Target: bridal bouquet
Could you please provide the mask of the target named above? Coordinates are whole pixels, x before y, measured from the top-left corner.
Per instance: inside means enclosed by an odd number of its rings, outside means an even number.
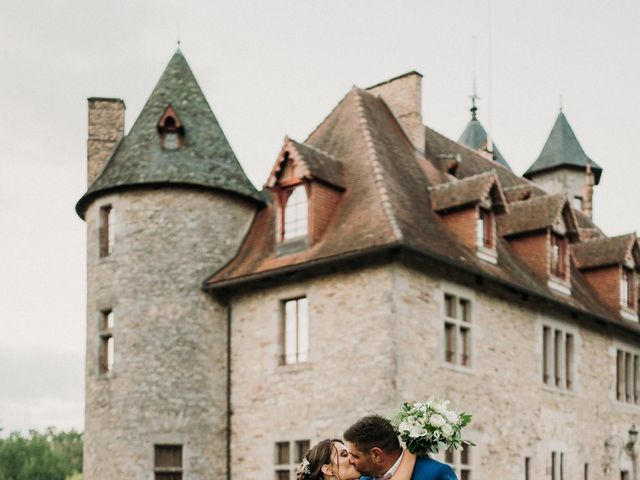
[[[401,439],[409,450],[418,456],[425,456],[430,453],[434,454],[447,449],[463,449],[463,445],[474,445],[473,443],[463,439],[461,433],[462,428],[469,424],[472,416],[462,412],[457,412],[450,409],[448,400],[442,401],[431,399],[423,403],[404,403],[398,413],[392,417],[391,422]]]

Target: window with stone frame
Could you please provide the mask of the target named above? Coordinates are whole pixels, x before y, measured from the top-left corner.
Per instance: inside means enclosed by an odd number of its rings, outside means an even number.
[[[564,452],[556,451],[551,451],[551,463],[550,474],[551,480],[565,480],[565,456]]]
[[[483,208],[479,208],[478,218],[476,224],[476,232],[477,246],[488,249],[494,249],[495,245],[493,231],[493,225],[494,219],[492,211]]]
[[[543,325],[542,338],[543,349],[542,356],[542,361],[543,383],[548,386],[557,388],[563,390],[573,390],[575,386],[575,334],[551,325]]]
[[[449,449],[445,451],[445,461],[454,471],[459,480],[472,480],[472,451],[471,446],[465,445],[463,450],[457,450]]]
[[[300,297],[283,301],[281,309],[282,310],[281,347],[282,352],[281,361],[282,365],[301,363],[308,361],[309,347],[309,310],[308,299],[305,297]]]
[[[99,256],[104,257],[110,255],[113,251],[115,240],[115,212],[111,204],[100,207],[99,216]]]
[[[113,368],[115,351],[113,335],[114,319],[114,312],[110,309],[100,311],[99,324],[99,353],[98,357],[99,365],[99,373],[104,374],[111,372]]]
[[[640,404],[640,352],[624,348],[617,348],[616,353],[616,397],[618,401],[636,405]]]
[[[293,441],[281,441],[275,443],[274,460],[274,480],[295,480],[296,476],[295,471],[310,448],[310,440],[295,440]]]
[[[308,202],[305,184],[301,184],[282,191],[281,196],[281,225],[280,240],[285,241],[308,236]]]
[[[154,445],[154,476],[155,480],[182,480],[183,476],[183,472],[182,445]]]
[[[561,279],[566,279],[568,270],[567,261],[567,238],[552,232],[550,242],[551,242],[550,261],[550,274]]]
[[[624,307],[635,310],[636,300],[636,284],[634,271],[626,267],[622,267],[621,273],[620,290],[621,306]]]
[[[470,300],[450,293],[444,293],[444,359],[447,363],[464,367],[471,367],[471,351],[472,321],[472,306]]]

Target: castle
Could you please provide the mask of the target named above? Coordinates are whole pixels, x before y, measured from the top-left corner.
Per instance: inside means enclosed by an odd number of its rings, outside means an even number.
[[[638,322],[638,276],[640,252],[635,234],[607,238],[591,219],[593,193],[603,170],[585,154],[561,111],[543,150],[524,178],[515,175],[502,155],[490,145],[475,112],[458,143],[422,124],[420,73],[411,72],[366,89],[352,88],[304,142],[286,137],[263,190],[258,192],[246,177],[181,51],[175,52],[130,132],[125,136],[122,99],[89,98],[88,189],[75,208],[87,225],[87,326],[84,476],[87,480],[137,479],[294,479],[294,468],[309,445],[322,438],[338,436],[356,418],[369,412],[391,413],[403,402],[436,396],[474,415],[467,436],[478,446],[441,456],[462,479],[577,479],[628,478],[636,460],[624,447],[628,429],[640,420],[640,326]]]

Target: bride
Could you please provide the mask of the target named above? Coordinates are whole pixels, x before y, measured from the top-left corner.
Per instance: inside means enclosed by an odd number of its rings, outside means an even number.
[[[356,469],[353,458],[349,454],[348,450],[341,439],[326,439],[319,442],[309,450],[296,470],[297,480],[358,480],[362,474]],[[417,458],[406,449],[397,471],[386,480],[410,480]]]

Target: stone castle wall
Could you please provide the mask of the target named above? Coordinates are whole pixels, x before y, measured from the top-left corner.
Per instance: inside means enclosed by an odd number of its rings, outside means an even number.
[[[184,479],[223,479],[226,474],[226,374],[227,320],[226,308],[201,291],[201,282],[233,256],[253,217],[253,206],[242,200],[230,201],[226,194],[174,188],[161,190],[140,190],[103,196],[91,204],[87,211],[88,265],[85,447],[84,452],[84,478],[88,480],[147,479],[153,476],[154,444],[183,444]],[[113,309],[115,320],[112,332],[115,346],[114,364],[111,372],[100,374],[98,362],[100,310]],[[115,244],[112,254],[99,257],[99,209],[105,205],[112,205],[115,218]],[[228,235],[229,230],[239,233],[234,237]]]
[[[234,480],[273,476],[274,442],[309,438],[312,444],[322,438],[339,436],[352,421],[369,412],[389,413],[406,401],[426,399],[431,396],[450,399],[454,407],[472,412],[474,419],[468,433],[478,446],[471,450],[473,478],[524,478],[525,457],[530,458],[530,478],[551,478],[551,451],[562,452],[565,478],[582,478],[586,463],[592,480],[619,474],[618,464],[606,475],[605,440],[613,434],[625,438],[629,426],[640,421],[640,408],[615,401],[615,346],[617,341],[602,327],[588,325],[511,294],[472,284],[437,266],[421,272],[397,264],[344,272],[240,295],[233,299],[232,344],[232,466]],[[310,360],[306,363],[285,366],[279,365],[280,301],[303,295],[308,296],[310,313]],[[472,301],[472,349],[470,369],[444,362],[444,292]],[[549,325],[575,335],[574,388],[569,390],[544,385],[542,369],[542,325]],[[617,462],[625,462],[624,453]]]

